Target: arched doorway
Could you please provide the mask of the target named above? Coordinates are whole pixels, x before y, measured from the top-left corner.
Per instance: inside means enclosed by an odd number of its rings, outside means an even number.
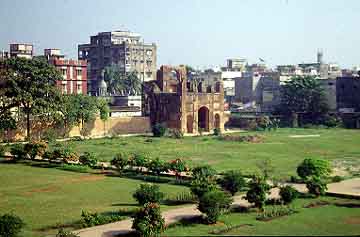
[[[189,115],[187,117],[187,133],[193,133],[193,116]]]
[[[209,132],[209,109],[206,107],[204,106],[200,108],[198,112],[198,129],[200,132],[200,130],[204,131]]]
[[[219,114],[215,114],[214,124],[214,128],[220,129],[220,115]]]

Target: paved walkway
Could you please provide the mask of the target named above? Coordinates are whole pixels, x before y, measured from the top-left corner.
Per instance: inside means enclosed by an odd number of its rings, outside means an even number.
[[[116,235],[128,233],[131,231],[132,220],[130,219],[125,220],[109,224],[73,231],[81,237],[115,237]],[[328,184],[328,193],[342,195],[347,195],[356,196],[360,198],[360,178],[353,178],[355,179],[346,180],[338,183]],[[201,214],[197,209],[197,205],[189,205],[179,208],[177,208],[163,212],[162,214],[165,220],[166,226],[185,218],[189,218],[201,215]],[[242,206],[248,206],[250,205],[247,201],[243,199],[244,195],[234,196],[234,201],[232,205],[235,206],[241,205]],[[306,192],[306,188],[304,184],[290,184],[293,186],[300,192]],[[274,198],[278,197],[278,192],[279,190],[275,188],[271,190],[271,195],[270,193],[269,198]]]

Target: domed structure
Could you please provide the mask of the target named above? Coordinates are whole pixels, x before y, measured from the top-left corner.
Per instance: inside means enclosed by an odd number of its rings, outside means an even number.
[[[99,90],[98,95],[101,96],[106,96],[107,94],[107,85],[104,79],[104,71],[102,71],[101,76],[101,81],[100,81],[98,86]]]

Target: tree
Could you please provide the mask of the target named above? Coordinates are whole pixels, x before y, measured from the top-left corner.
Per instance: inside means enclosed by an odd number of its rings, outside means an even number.
[[[232,199],[229,194],[219,190],[213,190],[215,191],[210,191],[206,193],[199,199],[198,210],[206,214],[207,220],[209,224],[213,224],[217,222],[218,218],[223,211],[229,208],[232,202]]]
[[[142,83],[140,79],[138,77],[136,72],[131,72],[127,74],[117,65],[116,64],[112,64],[112,65],[105,68],[104,77],[105,82],[107,82],[108,86],[108,91],[110,94],[129,95],[137,95],[141,93],[142,87]]]
[[[147,203],[160,203],[164,197],[164,193],[160,192],[160,188],[158,185],[146,184],[141,184],[139,188],[134,192],[133,197],[138,201],[140,205],[143,205]]]
[[[39,59],[10,58],[5,61],[5,67],[8,72],[5,84],[5,89],[6,91],[5,96],[12,100],[16,106],[20,107],[24,113],[26,118],[26,124],[27,138],[29,139],[31,135],[31,116],[33,119],[37,116],[45,116],[50,119],[54,113],[55,114],[57,110],[59,92],[56,86],[56,80],[62,80],[60,72],[53,66],[47,63],[45,60]]]
[[[0,217],[0,237],[16,237],[21,231],[21,230],[25,225],[21,218],[18,217],[18,216],[10,214],[5,214],[1,216]]]
[[[229,171],[225,173],[220,181],[220,184],[223,189],[229,192],[233,196],[239,191],[246,186],[246,182],[240,171]]]
[[[268,184],[267,183],[265,178],[261,176],[253,176],[251,180],[248,185],[249,189],[246,195],[245,199],[250,203],[254,203],[255,207],[259,208],[261,211],[264,208],[266,199],[266,195],[269,194],[270,189],[270,185]]]
[[[322,178],[326,178],[330,175],[331,171],[331,167],[329,162],[326,160],[320,159],[316,159],[306,158],[297,168],[297,172],[300,177],[305,180],[310,177],[314,177],[314,176]]]
[[[291,186],[288,185],[280,187],[280,189],[279,194],[281,198],[285,205],[290,203],[298,197],[298,191],[294,188]]]
[[[105,121],[107,121],[109,117],[110,109],[108,103],[105,99],[101,98],[100,97],[97,101],[97,107],[99,111],[100,115],[100,119],[103,121],[104,125],[104,137],[106,132],[105,125]]]
[[[154,173],[158,176],[162,173],[160,172],[166,172],[168,171],[168,167],[166,162],[157,158],[155,159],[150,161],[149,166],[149,170]]]
[[[159,204],[155,203],[148,203],[136,213],[133,221],[132,228],[136,230],[137,234],[138,234],[143,237],[148,237],[159,236],[165,229],[165,221],[163,217],[161,215],[160,208]]]
[[[128,96],[129,95],[137,95],[141,94],[142,87],[142,83],[140,79],[138,77],[136,73],[137,72],[132,72],[126,76],[125,83]]]
[[[328,107],[326,103],[324,91],[321,86],[319,82],[316,78],[309,76],[302,77],[298,76],[292,78],[283,85],[281,89],[281,101],[279,109],[284,114],[288,115],[301,112],[311,114],[314,120],[318,119],[320,115],[324,114],[328,111]]]
[[[192,173],[193,179],[208,179],[215,180],[215,176],[217,173],[215,169],[208,165],[203,165],[205,166],[199,166],[192,169]]]
[[[114,158],[111,161],[111,165],[115,166],[119,171],[120,175],[122,173],[124,169],[128,164],[129,154],[123,152],[119,152],[121,153],[116,154]]]

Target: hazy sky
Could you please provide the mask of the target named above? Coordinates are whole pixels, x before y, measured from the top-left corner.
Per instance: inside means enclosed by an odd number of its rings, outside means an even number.
[[[354,0],[165,0],[28,0],[0,0],[0,49],[8,50],[10,42],[26,42],[35,43],[36,54],[42,54],[44,48],[61,48],[64,54],[77,58],[77,45],[89,42],[89,36],[101,31],[127,29],[142,34],[146,42],[155,42],[158,46],[158,66],[162,64],[189,64],[195,66],[207,66],[225,64],[226,57],[245,57],[251,62],[257,62],[259,57],[265,59],[270,66],[281,64],[293,64],[316,60],[316,49],[323,48],[325,61],[337,62],[346,67],[360,65],[360,0]]]

